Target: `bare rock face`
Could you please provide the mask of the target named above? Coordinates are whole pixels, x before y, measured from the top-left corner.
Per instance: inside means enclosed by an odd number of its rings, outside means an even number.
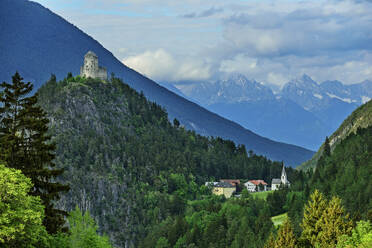
[[[129,197],[128,188],[130,184],[130,178],[126,169],[128,157],[125,151],[126,138],[132,131],[129,123],[131,118],[128,113],[127,100],[124,94],[115,94],[117,89],[109,83],[88,84],[76,82],[68,82],[65,86],[51,94],[47,92],[40,91],[39,102],[47,113],[50,121],[49,128],[53,140],[57,145],[56,157],[55,162],[57,167],[66,169],[60,180],[69,184],[71,190],[66,194],[62,195],[57,204],[58,208],[70,211],[77,206],[84,211],[89,211],[99,226],[99,231],[108,235],[117,247],[126,247],[125,243],[131,242],[133,235],[129,232],[122,231],[132,222],[130,214],[131,205],[135,202]]]

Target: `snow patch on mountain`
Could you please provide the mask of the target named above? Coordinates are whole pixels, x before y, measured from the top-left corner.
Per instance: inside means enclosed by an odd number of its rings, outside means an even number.
[[[323,100],[323,96],[319,94],[313,94],[313,96],[321,100],[322,98]]]
[[[355,100],[353,100],[349,98],[343,98],[335,95],[328,92],[326,93],[329,97],[338,99],[347,103],[349,103],[358,102]]]

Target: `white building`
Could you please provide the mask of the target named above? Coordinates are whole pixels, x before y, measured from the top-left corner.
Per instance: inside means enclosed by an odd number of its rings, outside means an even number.
[[[271,188],[272,190],[276,190],[279,189],[280,185],[281,185],[285,186],[290,187],[290,183],[287,178],[287,176],[285,170],[284,163],[283,165],[282,172],[281,174],[281,178],[279,179],[275,179],[277,178],[272,179],[272,184]]]
[[[245,186],[249,192],[256,192],[263,191],[267,191],[267,183],[263,180],[249,180],[248,182],[244,183]],[[260,186],[261,185],[263,186]],[[263,189],[260,189],[261,188]]]

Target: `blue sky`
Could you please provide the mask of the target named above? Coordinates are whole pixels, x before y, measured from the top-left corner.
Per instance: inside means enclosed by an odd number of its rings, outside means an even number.
[[[372,80],[372,1],[355,0],[339,1],[328,1],[260,0],[254,1],[232,0],[130,0],[35,0],[60,15],[96,39],[124,63],[154,79],[164,81],[199,80],[213,80],[227,74],[236,72],[241,73],[252,79],[271,84],[282,85],[289,80],[305,73],[319,82],[326,80],[339,80],[348,84],[360,82],[367,79]]]

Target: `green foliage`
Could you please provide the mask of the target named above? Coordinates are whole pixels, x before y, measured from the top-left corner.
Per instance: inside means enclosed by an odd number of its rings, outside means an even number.
[[[331,135],[329,139],[332,143],[331,150],[333,150],[339,143],[350,135],[357,132],[357,130],[361,128],[363,129],[372,126],[372,101],[369,101],[358,108],[350,115],[343,122],[337,130]],[[315,168],[324,151],[324,143],[318,151],[310,160],[305,162],[298,167],[298,169],[303,170],[307,170],[311,168]]]
[[[68,190],[68,187],[59,183],[54,181],[56,177],[62,174],[63,170],[52,168],[56,166],[52,161],[54,157],[55,144],[50,142],[50,137],[46,134],[48,130],[47,124],[49,122],[44,111],[40,107],[36,106],[37,100],[37,95],[32,96],[28,96],[32,91],[33,87],[30,82],[24,83],[18,72],[12,78],[12,84],[4,82],[0,84],[3,89],[3,93],[0,99],[0,138],[0,161],[4,162],[8,167],[21,170],[23,174],[31,179],[33,186],[30,190],[30,195],[39,196],[44,206],[45,216],[43,223],[49,233],[55,233],[61,229],[64,223],[64,218],[65,212],[54,208],[54,201],[59,199],[59,193]]]
[[[70,212],[69,214],[68,220],[70,227],[69,247],[74,248],[108,248],[112,247],[107,236],[101,236],[97,234],[97,226],[92,218],[90,216],[88,211],[83,215],[79,208],[77,206],[74,211]]]
[[[331,154],[331,150],[328,136],[327,136],[324,143],[324,148],[323,155],[326,156],[330,156]]]
[[[269,195],[273,193],[272,191],[261,191],[263,192],[258,192],[252,193],[253,198],[258,199],[266,200],[268,196]]]
[[[372,180],[372,126],[364,129],[358,129],[356,133],[348,136],[347,138],[337,145],[330,156],[321,159],[311,180],[311,188],[317,188],[327,195],[336,195],[340,197],[347,211],[352,214],[353,219],[358,220],[362,218],[366,219],[369,211],[372,207],[372,184],[370,183]]]
[[[302,243],[307,245],[311,244],[312,247],[335,247],[340,236],[350,233],[352,226],[351,222],[348,220],[348,216],[341,205],[341,200],[335,196],[329,202],[324,198],[323,194],[316,190],[310,197],[310,200],[305,207],[302,225],[303,231],[301,237]]]
[[[301,235],[302,230],[300,226],[301,223],[303,218],[303,207],[307,200],[307,196],[305,192],[289,192],[287,195],[286,205],[284,207],[287,211],[287,215],[291,220],[295,235],[298,237]]]
[[[360,221],[352,231],[352,235],[350,236],[346,235],[342,235],[339,239],[337,244],[337,248],[367,248],[372,247],[372,224],[368,221]]]
[[[169,122],[167,113],[157,104],[147,101],[143,95],[136,92],[120,80],[113,77],[110,82],[75,77],[58,82],[51,80],[39,89],[40,103],[51,118],[50,133],[57,144],[56,161],[57,166],[66,170],[60,179],[71,184],[71,190],[62,201],[66,209],[71,210],[77,204],[84,209],[88,209],[100,225],[99,231],[108,233],[117,245],[135,246],[156,227],[167,221],[174,221],[177,216],[183,216],[188,210],[189,202],[203,200],[204,195],[210,193],[208,188],[204,186],[204,182],[224,178],[261,178],[267,182],[281,173],[281,163],[273,162],[262,156],[258,156],[252,153],[248,156],[244,146],[237,146],[232,142],[220,138],[204,137]],[[302,188],[304,174],[288,168],[287,172],[289,179],[298,189]],[[152,240],[152,245],[156,244],[160,237],[165,237],[172,246],[176,244],[163,233]],[[199,232],[191,232],[191,236],[198,236]],[[205,203],[210,207],[221,205]]]
[[[170,247],[169,244],[168,240],[166,238],[162,237],[157,241],[157,242],[155,247],[158,248],[168,248]]]
[[[287,211],[284,209],[285,203],[286,205],[287,195],[289,191],[289,188],[280,188],[280,189],[275,191],[268,195],[266,200],[270,208],[270,212],[272,215],[273,216],[281,214]]]
[[[48,239],[48,235],[42,223],[44,215],[43,207],[39,197],[27,195],[32,187],[31,181],[27,178],[18,170],[7,168],[0,164],[0,247],[45,247]]]
[[[350,233],[352,228],[352,223],[348,219],[349,216],[345,213],[343,208],[341,204],[341,200],[337,197],[333,197],[328,203],[326,209],[324,210],[320,220],[316,224],[320,230],[319,236],[319,240],[317,243],[318,246],[326,248],[327,247],[335,247],[337,242],[338,237]]]
[[[297,241],[292,228],[290,219],[287,218],[284,223],[280,227],[275,241],[274,248],[296,248],[297,246]]]
[[[211,196],[205,199],[189,202],[185,214],[174,218],[169,218],[159,225],[155,226],[141,244],[140,247],[156,247],[155,244],[159,245],[165,243],[171,247],[262,247],[271,229],[273,228],[265,202],[261,200],[255,200],[250,197],[246,198],[224,200],[224,198],[215,196]]]
[[[285,214],[281,214],[276,216],[271,217],[272,223],[273,221],[274,226],[278,226],[283,224],[287,219],[288,217],[287,213],[283,213]]]
[[[264,248],[273,248],[275,245],[275,235],[274,237],[273,233],[271,233],[264,246]]]
[[[317,224],[320,220],[326,207],[327,202],[322,193],[317,190],[310,196],[310,199],[304,210],[304,215],[302,223],[303,233],[302,231],[301,239],[306,243],[308,243],[314,246],[318,239],[319,234],[321,230]]]

